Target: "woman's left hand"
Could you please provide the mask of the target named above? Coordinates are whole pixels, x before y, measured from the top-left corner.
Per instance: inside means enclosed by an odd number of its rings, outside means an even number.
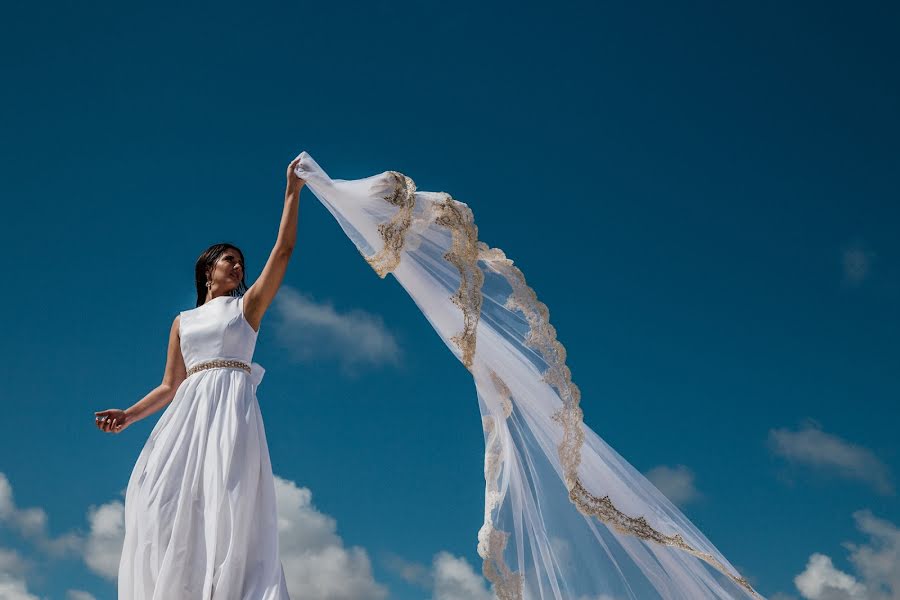
[[[125,411],[118,409],[107,409],[107,410],[95,412],[95,423],[98,428],[105,432],[118,433],[122,431],[131,424],[131,420]]]

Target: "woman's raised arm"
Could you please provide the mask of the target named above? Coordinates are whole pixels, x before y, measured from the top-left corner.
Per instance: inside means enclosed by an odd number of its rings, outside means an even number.
[[[268,259],[260,275],[245,293],[243,301],[245,318],[254,330],[258,330],[263,316],[274,298],[281,284],[296,242],[299,196],[301,190],[305,182],[294,173],[294,169],[300,160],[300,155],[288,165],[284,207],[276,241]]]

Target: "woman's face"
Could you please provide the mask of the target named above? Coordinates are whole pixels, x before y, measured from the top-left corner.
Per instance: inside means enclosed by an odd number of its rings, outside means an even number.
[[[228,248],[222,252],[212,267],[209,277],[211,284],[211,288],[223,293],[227,293],[238,287],[244,275],[244,270],[243,259],[240,253],[233,248]]]

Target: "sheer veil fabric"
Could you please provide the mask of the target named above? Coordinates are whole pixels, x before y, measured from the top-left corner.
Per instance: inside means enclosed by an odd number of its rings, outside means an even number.
[[[503,252],[480,241],[471,208],[445,193],[419,191],[411,178],[393,170],[357,180],[332,179],[305,151],[295,171],[340,224],[341,228],[380,277],[392,273],[458,360],[473,374],[485,438],[485,511],[476,546],[497,600],[564,600],[762,598],[709,540],[650,482],[583,422],[579,391],[565,362],[566,352],[549,321],[549,311],[526,282],[524,275]]]

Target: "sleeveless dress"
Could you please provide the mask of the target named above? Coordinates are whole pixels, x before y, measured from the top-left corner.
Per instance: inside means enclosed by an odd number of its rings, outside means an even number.
[[[278,547],[278,525],[273,473],[256,391],[265,369],[251,361],[258,335],[243,316],[243,297],[219,296],[201,306],[180,313],[180,344],[186,368],[214,359],[231,359],[251,365],[251,373],[239,367],[217,367],[197,371],[186,378],[154,427],[135,464],[127,486],[125,504],[125,538],[119,566],[118,595],[120,600],[290,600]]]

